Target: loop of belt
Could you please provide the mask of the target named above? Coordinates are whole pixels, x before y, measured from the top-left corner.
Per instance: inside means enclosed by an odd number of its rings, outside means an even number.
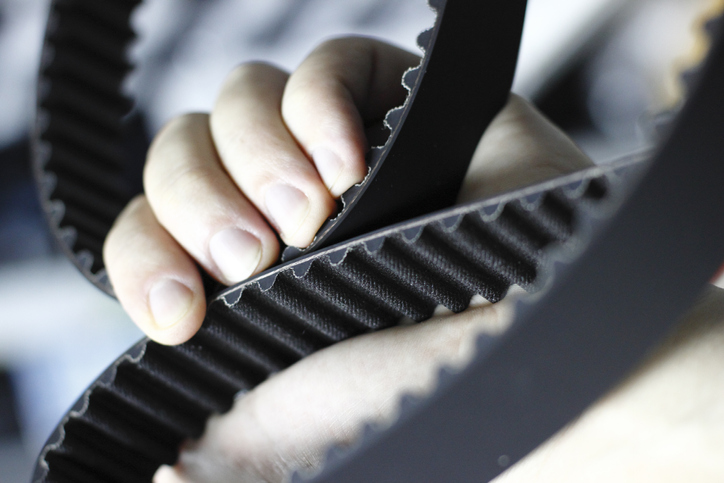
[[[493,479],[563,427],[630,372],[667,333],[690,306],[724,260],[724,188],[724,36],[712,48],[697,85],[670,134],[641,177],[635,176],[622,185],[623,192],[593,210],[581,211],[575,230],[582,251],[577,257],[565,250],[553,255],[553,283],[537,301],[519,304],[512,327],[500,338],[479,337],[475,359],[458,374],[441,371],[438,389],[425,400],[408,400],[401,408],[399,419],[384,432],[369,431],[355,452],[331,451],[322,473],[313,479],[314,483],[428,481],[480,482]]]
[[[576,415],[627,371],[684,309],[724,255],[724,224],[713,222],[724,201],[712,186],[722,177],[723,136],[716,136],[716,127],[724,125],[724,106],[717,85],[724,85],[724,57],[715,49],[705,80],[638,189],[625,202],[615,173],[626,166],[599,168],[492,199],[425,215],[451,203],[482,131],[507,100],[526,3],[450,0],[433,2],[439,14],[434,28],[418,40],[427,51],[420,68],[405,75],[412,92],[404,107],[387,115],[393,128],[388,144],[370,154],[370,176],[344,196],[345,209],[324,227],[309,250],[285,252],[291,261],[211,297],[204,325],[192,341],[172,348],[144,339],[122,356],[84,393],[51,436],[38,461],[33,481],[150,481],[158,465],[174,463],[182,439],[199,436],[210,413],[228,411],[236,393],[253,387],[311,352],[348,337],[394,325],[401,315],[424,321],[439,303],[461,312],[476,292],[496,302],[513,283],[532,288],[547,257],[545,248],[565,240],[590,241],[578,260],[560,274],[538,303],[518,311],[515,326],[500,339],[481,341],[478,357],[460,376],[446,376],[434,396],[403,410],[400,420],[386,433],[371,433],[351,458],[331,457],[318,481],[482,481],[498,474],[500,455],[514,462]],[[129,67],[124,49],[133,36],[127,21],[138,0],[55,0],[44,48],[34,160],[43,203],[54,232],[81,271],[98,286],[112,294],[100,260],[101,245],[111,223],[133,193],[124,188],[123,120],[131,105],[119,90]],[[611,322],[610,306],[630,314]],[[578,370],[560,371],[566,361],[574,361]],[[656,315],[641,322],[642,306]],[[653,292],[644,281],[663,280]],[[677,189],[679,207],[667,206]],[[366,231],[402,221],[367,235]],[[515,384],[524,373],[526,385]]]

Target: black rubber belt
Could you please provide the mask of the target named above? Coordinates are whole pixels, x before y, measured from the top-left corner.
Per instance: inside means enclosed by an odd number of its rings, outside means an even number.
[[[427,481],[478,482],[491,480],[560,429],[625,376],[672,327],[696,298],[724,260],[724,84],[724,38],[720,37],[710,54],[699,85],[678,119],[674,129],[639,183],[628,183],[630,196],[604,204],[579,221],[575,235],[586,248],[576,257],[561,251],[555,259],[554,283],[535,303],[519,304],[513,326],[501,338],[479,337],[477,354],[471,364],[459,374],[441,371],[438,389],[426,400],[403,399],[401,415],[394,425],[382,433],[370,428],[358,449],[343,457],[332,451],[321,475],[313,479],[314,483]]]
[[[569,239],[578,205],[599,201],[607,193],[607,176],[615,176],[614,169],[594,169],[510,195],[462,206],[388,228],[289,262],[224,292],[210,303],[207,318],[197,335],[187,343],[169,348],[144,339],[109,368],[83,395],[58,428],[41,457],[35,480],[87,482],[95,481],[148,482],[158,466],[175,462],[179,444],[186,438],[200,436],[208,415],[228,411],[237,392],[247,390],[308,354],[348,337],[397,324],[403,316],[419,321],[430,317],[439,303],[457,312],[466,308],[475,292],[494,302],[500,299],[512,283],[533,289],[546,246]]]
[[[180,440],[200,434],[208,414],[227,410],[236,391],[247,390],[310,352],[349,336],[394,324],[401,315],[420,320],[430,316],[437,303],[461,311],[475,292],[497,301],[512,282],[531,287],[544,260],[543,248],[558,241],[580,242],[581,230],[573,234],[574,219],[588,212],[580,203],[602,198],[608,192],[600,177],[614,171],[597,169],[498,199],[476,203],[402,224],[291,262],[223,293],[210,302],[207,320],[198,335],[187,344],[170,348],[142,340],[96,381],[62,422],[41,455],[34,479],[43,482],[149,481],[158,465],[175,461]],[[354,460],[331,459],[319,481],[478,481],[496,476],[503,462],[513,463],[579,412],[623,374],[669,326],[662,323],[682,311],[722,256],[722,235],[716,215],[700,203],[708,196],[713,206],[724,206],[715,182],[724,178],[716,156],[724,152],[716,127],[723,125],[724,108],[717,88],[724,80],[720,61],[638,191],[571,269],[563,271],[536,311],[519,310],[517,324],[499,340],[482,340],[480,355],[461,377],[444,377],[439,392],[412,411],[408,407],[392,431],[367,437]],[[123,130],[117,115],[129,107],[117,90],[128,67],[116,40],[132,38],[126,20],[136,2],[117,2],[113,8],[88,0],[55,2],[43,73],[50,83],[41,83],[41,112],[36,157],[48,170],[37,169],[56,226],[84,272],[108,290],[94,244],[123,200],[107,173],[123,168],[117,142]],[[443,19],[450,19],[451,6],[465,5],[452,25],[480,28],[480,19],[470,20],[478,2],[438,4]],[[679,186],[687,196],[685,209],[666,211],[651,200],[663,200]],[[647,269],[662,286],[649,299],[645,318],[641,311]],[[696,255],[680,240],[682,233],[699,237]],[[482,19],[505,33],[500,11]],[[415,209],[397,206],[398,199],[388,198],[397,212],[409,217]],[[376,225],[369,215],[360,215],[359,230]],[[589,273],[608,274],[604,287]],[[117,204],[106,204],[105,189],[114,194]],[[404,131],[398,124],[389,153]],[[610,308],[617,307],[625,316],[611,319]],[[694,130],[694,122],[704,120],[705,129]],[[98,201],[89,214],[83,211],[91,201]],[[90,163],[98,157],[104,164],[100,169]],[[690,154],[688,165],[674,162]],[[441,30],[432,31],[441,47]],[[688,171],[698,164],[701,169],[694,176]],[[409,103],[403,117],[413,118]],[[681,261],[665,266],[659,260]]]
[[[419,67],[406,72],[402,82],[411,91],[405,105],[389,112],[385,120],[392,130],[386,145],[372,149],[368,157],[369,173],[364,182],[342,195],[343,208],[337,217],[325,223],[308,249],[287,248],[282,256],[285,260],[372,230],[452,205],[482,132],[506,102],[514,73],[526,1],[482,2],[475,0],[432,0],[437,16],[434,27],[418,36],[418,44],[426,52]],[[102,244],[115,218],[136,193],[138,173],[129,171],[127,138],[128,116],[133,104],[122,92],[123,81],[131,68],[127,58],[127,45],[135,38],[128,19],[140,0],[53,0],[44,46],[38,92],[38,113],[34,147],[34,167],[43,206],[50,225],[63,250],[90,281],[109,294],[113,294],[102,261]]]
[[[474,218],[465,218],[457,228],[442,226],[409,244],[391,231],[323,253],[314,254],[235,287],[210,301],[207,319],[199,334],[183,346],[167,348],[145,340],[136,345],[91,386],[61,423],[41,455],[34,478],[39,481],[149,481],[158,464],[175,462],[178,445],[184,438],[199,436],[209,413],[227,411],[236,392],[250,388],[309,353],[344,338],[395,324],[401,315],[422,321],[440,303],[460,312],[477,292],[494,301],[502,297],[511,282],[529,286],[535,278],[541,247],[568,235],[573,210],[567,197],[550,194],[538,208],[507,206],[500,218],[514,227],[489,236]],[[473,0],[434,1],[438,14],[435,26],[417,40],[427,52],[419,69],[408,71],[403,81],[412,89],[407,104],[386,116],[392,130],[388,143],[370,154],[370,173],[363,184],[345,193],[342,213],[323,227],[309,251],[335,241],[452,204],[480,135],[505,102],[512,79],[526,1],[484,5]],[[120,91],[129,68],[125,46],[133,38],[128,19],[139,1],[56,0],[52,4],[39,85],[39,109],[34,159],[43,204],[57,239],[82,272],[99,287],[112,294],[101,260],[102,244],[113,220],[134,193],[124,182],[128,178],[124,158],[124,117],[132,106]],[[318,303],[300,304],[300,295],[308,296],[311,288]],[[594,182],[585,197],[599,194]],[[458,216],[455,210],[445,215],[449,223]],[[297,251],[286,250],[287,259],[301,254]]]

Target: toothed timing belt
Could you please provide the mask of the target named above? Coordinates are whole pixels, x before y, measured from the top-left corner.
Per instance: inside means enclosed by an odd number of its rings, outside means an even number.
[[[400,419],[386,432],[369,431],[350,457],[333,452],[316,481],[481,481],[492,478],[572,419],[630,369],[687,306],[724,256],[724,224],[718,223],[716,207],[724,207],[716,181],[724,179],[721,158],[724,146],[716,127],[724,125],[724,105],[716,86],[724,83],[724,60],[718,48],[712,56],[710,71],[637,190],[626,198],[628,184],[616,178],[620,171],[640,171],[640,161],[593,169],[490,199],[426,214],[451,205],[480,134],[505,102],[515,62],[525,2],[434,1],[438,15],[434,29],[419,36],[426,53],[420,67],[404,76],[411,93],[406,106],[387,115],[393,131],[387,144],[369,154],[370,174],[363,185],[345,194],[342,214],[325,225],[308,251],[285,250],[287,262],[210,298],[206,320],[196,336],[181,346],[166,347],[144,339],[122,356],[85,392],[55,430],[39,458],[33,481],[62,482],[149,482],[159,465],[174,463],[182,440],[200,436],[208,415],[228,411],[238,391],[246,391],[310,353],[351,336],[395,325],[401,317],[424,321],[440,303],[454,311],[464,310],[475,293],[497,302],[512,283],[531,289],[542,284],[538,275],[547,260],[556,259],[555,277],[539,301],[517,310],[514,326],[498,339],[481,339],[475,361],[457,376],[443,373],[436,393],[422,402],[406,399]],[[100,258],[102,242],[112,222],[133,193],[124,190],[123,121],[131,106],[119,89],[127,72],[126,45],[134,37],[127,19],[138,1],[56,0],[52,5],[43,56],[34,160],[42,200],[54,233],[81,271],[100,288],[112,294]],[[570,266],[546,247],[563,244],[582,254]]]

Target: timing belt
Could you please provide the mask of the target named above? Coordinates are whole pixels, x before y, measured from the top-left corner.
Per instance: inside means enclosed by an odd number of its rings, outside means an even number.
[[[406,72],[401,82],[410,91],[404,105],[388,112],[385,121],[391,132],[385,145],[373,148],[367,157],[369,172],[364,181],[341,195],[343,207],[335,217],[324,224],[309,247],[301,250],[288,246],[283,253],[284,261],[375,229],[453,205],[480,135],[506,102],[515,68],[526,1],[484,2],[473,0],[431,0],[431,6],[437,13],[434,27],[419,35],[418,44],[425,53],[419,66]],[[129,18],[141,0],[53,0],[43,49],[38,90],[38,111],[33,147],[34,168],[43,207],[53,234],[66,254],[91,282],[109,294],[113,294],[102,260],[102,245],[111,226],[128,201],[136,194],[133,182],[139,175],[128,170],[128,117],[134,104],[123,92],[123,83],[131,68],[126,47],[135,37]]]
[[[615,197],[591,210],[580,210],[574,236],[579,240],[578,257],[569,251],[553,254],[553,283],[535,301],[518,303],[512,327],[498,339],[480,335],[473,361],[459,373],[441,370],[437,389],[425,399],[403,398],[399,419],[382,433],[370,427],[354,452],[331,451],[321,474],[312,480],[316,483],[428,481],[487,482],[541,444],[617,383],[670,331],[724,261],[724,95],[724,37],[720,35],[700,76],[697,88],[678,117],[676,125],[640,180],[626,183],[629,195]]]
[[[497,301],[513,283],[532,289],[546,258],[544,249],[555,243],[582,244],[590,217],[606,218],[619,196],[605,201],[622,183],[609,180],[624,165],[591,170],[528,189],[405,222],[321,251],[309,253],[212,297],[204,325],[189,343],[169,348],[144,339],[121,357],[89,388],[58,426],[39,458],[34,480],[62,482],[149,481],[159,464],[174,463],[182,439],[200,436],[208,414],[229,410],[236,392],[247,390],[311,352],[350,336],[394,325],[402,315],[418,321],[428,318],[438,303],[460,312],[475,293]],[[704,166],[721,149],[715,129],[724,109],[711,81],[690,108],[638,192],[625,203],[623,214],[609,222],[575,265],[559,274],[536,310],[518,310],[516,324],[501,339],[481,341],[477,359],[460,377],[445,376],[434,397],[405,409],[392,431],[368,436],[352,459],[331,458],[320,478],[326,481],[479,481],[499,473],[501,461],[514,462],[574,416],[625,372],[668,327],[655,322],[669,320],[689,303],[712,260],[721,237],[710,210],[702,213],[697,204],[708,195],[716,206],[724,206],[711,187],[721,177],[721,166]],[[132,38],[127,19],[137,1],[103,4],[94,0],[54,1],[45,47],[35,161],[45,206],[55,230],[83,273],[110,293],[99,256],[104,235],[128,196],[116,184],[124,167],[119,145],[123,129],[121,119],[131,104],[118,92],[128,67],[124,44]],[[406,82],[416,81],[405,107],[387,116],[393,128],[390,142],[370,156],[371,171],[363,186],[345,197],[345,210],[317,237],[315,248],[335,241],[334,225],[348,223],[344,237],[436,208],[419,208],[424,190],[398,197],[383,190],[406,155],[394,149],[413,119],[445,121],[431,132],[457,133],[471,116],[484,116],[481,131],[504,102],[512,73],[523,6],[509,7],[450,1],[437,3],[437,25],[419,41],[428,50],[418,72],[407,73]],[[505,48],[501,35],[516,36],[504,59],[487,58],[486,69],[501,62],[511,69],[491,86],[480,85],[482,107],[463,112],[464,106],[448,109],[448,118],[435,116],[447,100],[438,94],[472,66],[446,65],[454,71],[435,70],[435,59],[461,52],[455,30],[482,35],[466,41]],[[685,274],[680,263],[662,268],[655,250],[630,259],[643,245],[665,238],[675,245],[687,228],[710,239],[695,255],[701,263]],[[659,311],[641,325],[641,293],[645,269],[663,270],[670,290],[679,276],[679,292],[665,300],[657,291],[649,300]],[[673,216],[649,201],[662,199],[661,183],[668,189],[680,186],[695,199]],[[374,195],[394,206],[377,220],[363,208],[356,222],[351,208]],[[703,167],[692,183],[679,185],[692,165],[675,164],[684,152],[691,154]],[[411,106],[422,105],[429,72],[438,72],[440,84],[429,92],[428,110],[418,116]],[[415,151],[414,166],[434,152],[431,167],[446,159],[442,151]],[[481,132],[472,132],[458,140],[468,158]],[[611,286],[592,285],[588,273],[610,275]],[[614,304],[633,314],[611,322],[609,313]],[[691,132],[694,119],[710,120],[709,130]],[[459,179],[424,188],[452,191]],[[489,89],[498,90],[498,99],[485,103]],[[644,265],[623,284],[619,276]],[[604,211],[589,208],[604,199]],[[388,181],[370,189],[377,177]],[[466,80],[486,79],[479,72]],[[570,372],[566,360],[580,366]],[[609,366],[611,354],[622,355]],[[591,319],[580,320],[584,308]]]
[[[385,121],[392,131],[386,144],[370,151],[368,177],[343,195],[341,213],[324,225],[308,250],[285,249],[284,259],[299,258],[210,298],[204,327],[188,343],[169,348],[144,339],[122,356],[84,393],[51,436],[38,461],[34,481],[149,481],[159,464],[175,462],[182,439],[199,436],[210,413],[228,411],[237,392],[248,390],[311,352],[348,337],[394,325],[403,315],[418,321],[430,317],[438,303],[461,312],[475,293],[497,302],[512,282],[528,287],[534,282],[544,246],[568,237],[576,199],[594,199],[604,193],[599,183],[580,180],[586,189],[534,194],[534,200],[470,206],[402,225],[319,252],[321,247],[452,205],[481,134],[506,101],[514,72],[526,1],[485,3],[472,0],[431,1],[437,15],[434,27],[420,35],[418,43],[426,53],[419,67],[406,72],[402,82],[410,91],[405,105],[388,113]],[[107,293],[113,294],[102,261],[102,242],[118,214],[133,195],[124,150],[126,123],[132,103],[121,91],[128,70],[127,45],[135,37],[128,21],[139,0],[53,0],[44,44],[38,93],[38,111],[33,157],[43,208],[59,244],[87,278]]]
[[[614,169],[593,169],[520,192],[462,206],[390,227],[288,262],[225,291],[209,303],[207,317],[201,329],[188,343],[167,347],[146,339],[134,346],[99,377],[65,417],[43,452],[35,481],[84,482],[148,482],[160,464],[174,464],[182,440],[201,436],[208,415],[228,411],[237,392],[250,390],[265,379],[315,351],[351,336],[396,325],[403,316],[418,321],[431,317],[438,304],[457,312],[465,309],[476,292],[493,302],[503,297],[511,283],[532,289],[544,260],[544,247],[570,239],[574,217],[582,205],[598,202],[617,181],[606,181],[615,174]]]

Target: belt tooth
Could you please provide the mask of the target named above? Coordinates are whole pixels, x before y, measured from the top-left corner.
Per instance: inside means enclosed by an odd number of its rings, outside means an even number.
[[[270,375],[285,368],[300,358],[296,353],[279,344],[272,338],[264,334],[260,334],[258,330],[250,325],[243,315],[224,305],[223,301],[218,300],[209,304],[206,319],[201,329],[188,343],[172,347],[192,360],[198,358],[203,360],[204,369],[216,372],[233,386],[237,386],[241,389],[249,389]],[[234,307],[239,308],[237,303]]]
[[[134,483],[153,476],[160,463],[151,459],[134,447],[119,442],[110,437],[95,426],[80,419],[73,419],[66,424],[66,434],[61,451],[56,450],[56,457],[64,454],[65,458],[75,463],[75,474],[82,470],[100,478],[91,481],[113,481]],[[63,466],[61,462],[58,469],[53,457],[46,456],[46,460],[52,468],[55,475]],[[73,475],[66,475],[73,481],[83,481],[81,477],[75,480],[71,479]]]
[[[118,173],[115,167],[101,165],[98,159],[88,154],[80,152],[72,147],[66,146],[61,142],[54,145],[48,162],[44,168],[55,173],[59,177],[76,180],[76,184],[81,185],[87,188],[92,187],[94,191],[102,193],[106,199],[116,202],[122,206],[126,203],[128,196],[127,191],[124,186],[119,186],[118,181],[114,178]]]
[[[454,251],[468,263],[471,268],[479,272],[484,279],[490,281],[491,297],[481,294],[490,300],[494,302],[502,298],[510,285],[515,284],[525,285],[531,281],[535,274],[526,262],[517,254],[510,251],[488,228],[486,224],[477,213],[471,213],[464,216],[461,222],[451,229],[436,225],[431,226],[433,233],[454,249]]]
[[[609,180],[604,176],[601,176],[588,180],[587,187],[583,195],[582,200],[589,201],[599,201],[606,197],[609,191]]]
[[[117,476],[105,472],[87,464],[84,460],[85,454],[78,454],[64,449],[51,451],[46,455],[45,460],[49,467],[50,478],[41,480],[56,483],[130,483],[142,481],[151,481],[152,475],[134,479],[123,473]]]
[[[304,325],[267,295],[256,283],[245,288],[238,302],[228,308],[227,323],[239,331],[250,334],[257,340],[262,341],[264,345],[288,360],[297,360],[329,344],[327,339],[309,331]]]
[[[514,212],[506,206],[495,220],[484,222],[482,219],[480,224],[484,224],[487,231],[494,237],[500,241],[513,253],[532,266],[537,267],[542,256],[542,250],[545,246],[545,241],[533,230]]]
[[[52,25],[50,38],[54,42],[61,42],[66,45],[72,45],[89,53],[100,57],[107,62],[116,64],[127,65],[128,59],[125,47],[128,41],[135,36],[127,21],[122,21],[129,15],[125,12],[120,12],[121,22],[118,28],[110,22],[105,23],[103,19],[96,16],[87,10],[77,8],[73,10],[66,8],[63,17],[56,14],[52,16]]]
[[[425,52],[429,50],[429,47],[432,40],[433,28],[430,28],[423,31],[418,35],[417,39],[417,43],[420,48]]]
[[[416,84],[418,80],[420,72],[420,67],[416,67],[408,70],[403,77],[403,82],[407,89],[412,90]]]
[[[573,232],[574,212],[574,205],[564,196],[556,190],[552,190],[543,195],[543,200],[538,210],[534,210],[540,214],[543,221],[551,231],[556,233],[556,241],[563,242],[570,238]]]
[[[67,433],[71,432],[74,424],[83,424],[92,426],[106,437],[128,448],[132,448],[143,453],[150,459],[159,463],[171,464],[176,460],[179,446],[184,439],[184,435],[169,429],[135,405],[129,403],[107,388],[97,387],[89,397],[88,407],[82,415],[75,417],[65,423],[63,427],[68,427]]]
[[[447,271],[430,263],[426,263],[424,258],[418,256],[418,252],[414,247],[420,242],[418,236],[417,240],[407,241],[404,236],[393,236],[388,238],[386,242],[375,254],[375,259],[388,270],[397,279],[421,297],[436,305],[443,305],[456,313],[466,309],[474,292],[467,290],[460,290],[461,284],[451,282],[449,277],[445,276]]]
[[[90,249],[95,253],[99,254],[103,251],[96,252],[95,249],[102,249],[103,237],[104,229],[106,233],[112,227],[112,220],[110,221],[99,217],[95,214],[84,209],[77,204],[71,201],[64,201],[64,214],[59,226],[72,226],[85,236],[97,241],[90,247],[85,247]]]
[[[126,200],[111,199],[96,189],[88,189],[85,184],[64,176],[58,176],[56,186],[50,198],[53,199],[62,199],[67,207],[72,207],[78,212],[89,218],[93,219],[95,224],[100,226],[94,228],[93,234],[103,239],[106,233],[115,220],[117,216],[126,204]],[[106,232],[97,232],[104,229]]]
[[[101,387],[93,394],[100,395],[109,407],[123,408],[127,411],[135,413],[139,421],[145,421],[149,429],[155,429],[160,437],[166,442],[187,437],[192,436],[198,437],[203,431],[204,422],[208,414],[199,412],[197,408],[184,407],[182,402],[175,400],[167,394],[163,394],[160,389],[138,378],[138,374],[129,373],[133,364],[120,364],[113,382],[107,387]]]
[[[53,58],[53,65],[47,68],[43,73],[46,78],[70,78],[86,85],[92,86],[93,91],[109,96],[115,96],[119,91],[125,75],[130,68],[128,65],[108,65],[106,60],[91,56],[70,46],[55,46],[52,52]]]
[[[215,384],[225,387],[228,392],[235,394],[239,391],[249,390],[264,379],[264,376],[258,374],[258,368],[246,360],[231,356],[222,344],[206,343],[210,339],[199,332],[191,341],[178,346],[169,347],[166,353],[177,359],[188,367],[202,374]],[[234,351],[238,354],[242,349]]]
[[[533,204],[529,204],[522,200],[514,200],[507,204],[505,210],[511,212],[518,222],[526,225],[526,233],[538,240],[541,247],[554,242],[562,242],[569,238],[572,232],[572,213],[567,210],[548,196],[542,195],[541,199]]]
[[[72,115],[65,111],[56,112],[49,119],[47,127],[42,135],[43,139],[66,146],[72,146],[75,150],[89,154],[103,164],[119,170],[123,169],[124,160],[120,151],[117,146],[119,133],[104,132],[83,119]]]
[[[95,93],[91,86],[80,87],[75,83],[59,78],[47,83],[47,91],[43,97],[42,104],[46,109],[71,113],[75,118],[83,120],[84,124],[88,125],[93,129],[117,134],[123,130],[123,117],[131,111],[132,104],[128,99],[120,95],[112,95]]]
[[[428,296],[422,296],[404,280],[376,259],[379,255],[375,249],[371,250],[365,246],[351,248],[344,259],[339,263],[330,265],[336,274],[346,279],[349,284],[357,285],[359,291],[366,291],[376,302],[395,314],[397,319],[405,317],[418,321],[429,318],[437,305],[433,299]]]
[[[357,334],[362,331],[350,317],[336,310],[336,307],[323,297],[307,289],[304,283],[300,281],[304,277],[297,277],[291,268],[278,274],[273,286],[264,292],[265,297],[272,301],[284,312],[289,324],[314,334],[328,344],[334,343]]]
[[[160,410],[168,413],[162,416],[183,434],[195,437],[199,436],[203,430],[203,422],[216,408],[208,403],[214,399],[209,396],[219,392],[219,388],[212,388],[197,380],[198,376],[192,373],[185,376],[181,385],[179,377],[183,372],[170,370],[172,366],[162,359],[145,354],[143,358],[137,363],[122,364],[118,366],[116,376],[113,384],[115,389],[128,393],[132,391],[139,395],[141,402],[145,403],[149,400],[159,404]],[[221,390],[232,398],[234,393]],[[220,408],[221,410],[228,409],[228,405]]]
[[[139,0],[120,0],[106,5],[96,0],[76,0],[73,2],[61,2],[70,4],[68,8],[71,8],[80,14],[86,16],[101,28],[109,30],[114,30],[118,32],[130,32],[129,21],[129,17],[132,11],[140,2]]]
[[[138,361],[137,368],[162,387],[164,391],[174,392],[174,397],[180,398],[190,404],[197,407],[199,412],[209,413],[213,412],[222,413],[229,409],[234,396],[239,389],[238,385],[232,386],[214,377],[209,377],[208,371],[199,370],[196,364],[191,364],[175,355],[176,353],[161,345],[154,343],[148,343],[144,356]]]
[[[295,282],[303,286],[311,296],[318,297],[326,310],[343,323],[349,326],[351,331],[362,332],[384,328],[395,324],[399,317],[398,313],[382,306],[357,284],[350,282],[331,267],[332,262],[326,257],[322,260],[315,260],[304,275],[297,278]]]
[[[457,305],[447,307],[456,312],[468,307],[471,296],[478,293],[490,301],[497,301],[504,295],[509,285],[501,281],[499,277],[492,276],[482,270],[475,269],[468,259],[463,255],[437,231],[426,226],[414,241],[401,241],[400,245],[404,244],[406,249],[415,260],[448,284],[458,296]]]
[[[463,230],[469,230],[473,237],[477,237],[477,243],[481,243],[486,253],[481,259],[486,266],[500,274],[510,284],[517,284],[528,289],[535,280],[542,261],[543,251],[519,230],[519,226],[508,223],[506,206],[499,217],[491,221],[487,221],[477,213],[472,213],[466,217],[467,224]]]

